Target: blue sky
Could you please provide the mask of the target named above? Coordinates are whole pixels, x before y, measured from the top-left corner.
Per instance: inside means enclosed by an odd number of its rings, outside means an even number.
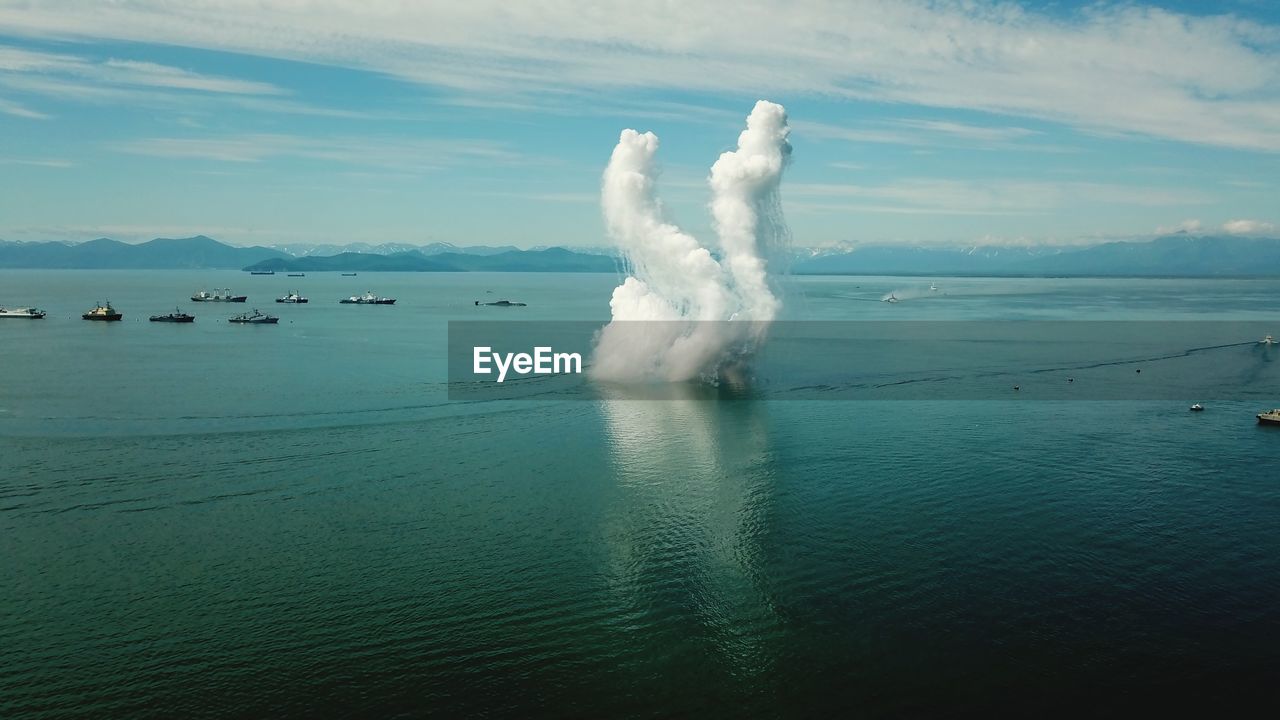
[[[765,97],[788,107],[795,150],[783,187],[784,205],[797,245],[1067,243],[1147,236],[1174,230],[1276,235],[1280,214],[1280,8],[1270,2],[1200,3],[770,2],[673,4],[596,1],[406,3],[387,0],[301,0],[297,2],[135,0],[122,6],[82,0],[0,1],[0,239],[84,239],[107,236],[130,241],[204,233],[235,244],[368,242],[545,245],[606,245],[599,209],[600,175],[621,129],[653,130],[662,139],[662,193],[672,218],[698,236],[710,236],[705,178],[712,161],[732,146],[754,101]]]

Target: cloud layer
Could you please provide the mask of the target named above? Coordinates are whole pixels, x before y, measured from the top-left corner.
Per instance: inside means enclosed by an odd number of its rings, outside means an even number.
[[[135,0],[123,6],[84,0],[0,3],[0,32],[20,36],[111,39],[184,45],[367,69],[468,94],[497,96],[544,91],[570,92],[641,87],[734,93],[803,94],[977,110],[1054,121],[1101,133],[1128,133],[1219,146],[1280,152],[1280,28],[1230,16],[1199,17],[1127,4],[1095,4],[1065,15],[1044,15],[1004,2],[916,2],[895,0],[771,2],[738,2],[727,8],[706,3],[634,3],[611,0],[517,3],[479,0],[463,3],[405,3],[392,0],[304,0],[280,5],[251,0]],[[110,71],[142,74],[152,82],[213,87],[234,80],[193,77],[154,68],[123,66]],[[1017,127],[977,130],[985,141],[1009,140],[1029,132]],[[976,131],[957,125],[925,129],[962,136]]]

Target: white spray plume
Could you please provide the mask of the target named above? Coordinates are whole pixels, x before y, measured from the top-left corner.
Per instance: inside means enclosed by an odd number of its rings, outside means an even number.
[[[762,100],[756,104],[738,141],[738,150],[723,153],[713,166],[709,180],[713,194],[711,210],[719,239],[720,261],[691,235],[665,220],[656,191],[656,135],[623,130],[603,176],[602,202],[607,230],[627,257],[630,273],[611,297],[612,322],[599,334],[592,370],[596,378],[617,381],[714,379],[721,368],[753,351],[782,306],[769,283],[769,257],[781,255],[789,239],[777,191],[790,150],[786,112],[782,106]]]

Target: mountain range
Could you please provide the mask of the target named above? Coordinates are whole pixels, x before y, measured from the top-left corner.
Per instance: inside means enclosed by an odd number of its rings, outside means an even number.
[[[508,246],[457,247],[443,242],[427,246],[385,245],[298,245],[271,247],[233,247],[204,236],[188,238],[162,238],[134,245],[103,238],[81,243],[49,242],[0,242],[0,268],[91,269],[233,269],[286,271],[545,272],[617,272],[623,264],[610,250],[597,248],[543,248],[523,250]],[[798,249],[791,270],[797,274],[1031,276],[1223,276],[1280,276],[1280,238],[1192,235],[1179,233],[1144,241],[1114,241],[1086,247],[1009,247],[929,248],[894,246],[868,246],[851,249]],[[356,248],[327,255],[326,249]]]

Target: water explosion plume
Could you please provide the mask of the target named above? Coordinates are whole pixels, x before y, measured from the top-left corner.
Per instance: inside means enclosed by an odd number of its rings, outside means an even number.
[[[779,183],[791,151],[785,108],[763,100],[755,105],[734,151],[724,152],[712,167],[709,182],[712,191],[711,212],[719,241],[718,258],[695,238],[666,220],[656,188],[658,138],[651,132],[623,131],[603,176],[602,204],[607,230],[624,253],[630,272],[611,297],[612,322],[599,333],[591,373],[598,379],[619,381],[715,379],[723,368],[740,361],[756,349],[781,308],[781,300],[769,283],[770,258],[782,257],[789,239],[779,200]]]

